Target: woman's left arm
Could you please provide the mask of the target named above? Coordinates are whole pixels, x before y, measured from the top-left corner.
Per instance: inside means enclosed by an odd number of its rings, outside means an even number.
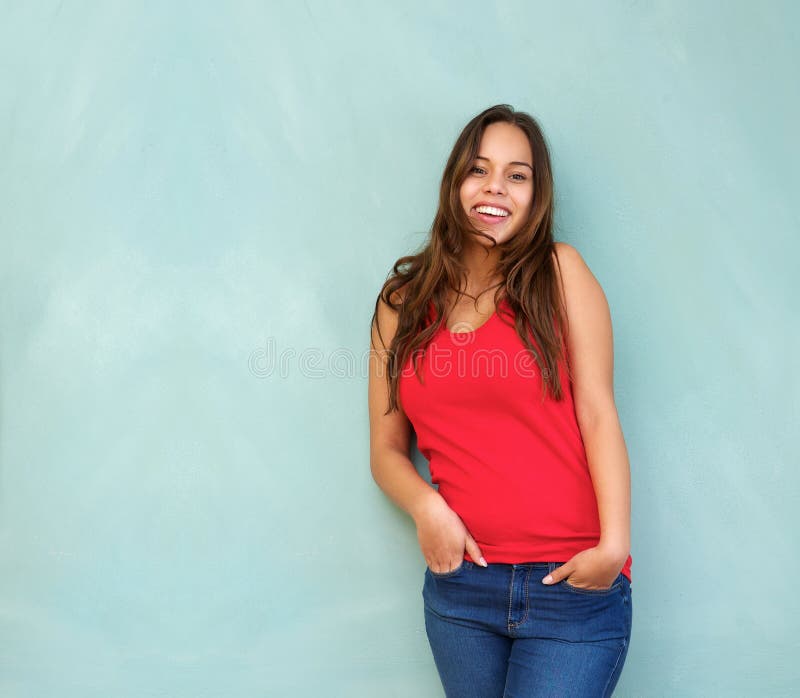
[[[572,388],[577,419],[585,447],[590,472],[597,500],[601,532],[600,540],[595,549],[610,567],[616,567],[617,573],[627,559],[630,549],[630,469],[627,451],[614,399],[613,378],[613,337],[609,307],[602,288],[576,249],[564,243],[555,243],[561,270],[562,290],[568,317],[567,347],[573,378]],[[587,569],[581,569],[583,579],[602,574],[603,563],[597,565],[596,575]]]

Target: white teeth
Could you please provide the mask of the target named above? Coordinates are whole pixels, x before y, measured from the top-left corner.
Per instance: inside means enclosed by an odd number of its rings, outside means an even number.
[[[475,208],[476,212],[482,213],[486,213],[492,215],[505,217],[509,215],[508,212],[502,209],[489,206],[479,206]]]

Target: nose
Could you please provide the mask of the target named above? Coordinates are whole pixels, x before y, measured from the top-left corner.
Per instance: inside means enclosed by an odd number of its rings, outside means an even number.
[[[492,175],[486,180],[485,191],[486,193],[501,194],[506,194],[506,184],[502,170],[495,169]]]

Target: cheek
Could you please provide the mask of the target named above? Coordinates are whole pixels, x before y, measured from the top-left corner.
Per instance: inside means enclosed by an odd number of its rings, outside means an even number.
[[[466,180],[461,189],[462,194],[462,198],[473,199],[482,191],[482,181],[476,178],[471,178]]]
[[[463,184],[460,190],[460,200],[464,208],[468,209],[470,206],[470,202],[473,196],[472,188],[467,184]]]

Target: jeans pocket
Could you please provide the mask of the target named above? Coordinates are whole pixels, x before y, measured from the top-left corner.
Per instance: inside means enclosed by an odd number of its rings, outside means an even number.
[[[578,587],[569,583],[566,578],[558,582],[558,586],[571,592],[590,595],[606,595],[616,591],[623,585],[624,576],[621,571],[610,587],[603,589],[591,589]],[[548,565],[548,572],[552,572],[557,568],[564,564],[563,562],[550,562]]]
[[[603,589],[591,589],[574,586],[565,579],[561,580],[560,584],[565,588],[578,593],[589,594],[608,594],[613,592],[622,586],[622,573],[619,574],[610,587]]]
[[[436,572],[432,571],[429,567],[427,569],[431,576],[438,579],[446,578],[454,576],[460,573],[469,564],[466,560],[462,559],[461,563],[455,568],[451,570],[443,572]]]

